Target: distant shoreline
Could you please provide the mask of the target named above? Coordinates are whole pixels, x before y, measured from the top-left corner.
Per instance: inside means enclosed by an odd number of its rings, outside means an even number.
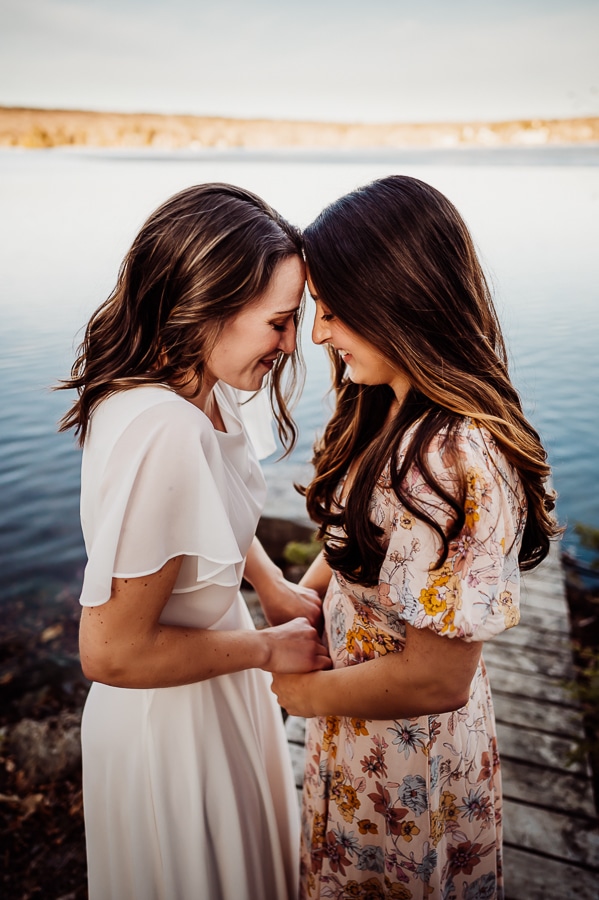
[[[532,147],[581,145],[599,143],[599,117],[556,119],[538,119],[490,122],[364,124],[229,118],[139,113],[121,113],[0,107],[0,147],[39,149],[63,146],[174,149],[216,149],[237,148],[260,149],[294,148],[311,149],[374,149],[481,147]]]

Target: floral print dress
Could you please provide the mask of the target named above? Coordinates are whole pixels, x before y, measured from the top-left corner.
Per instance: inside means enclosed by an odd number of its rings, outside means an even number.
[[[446,900],[489,900],[503,897],[501,849],[502,819],[501,785],[493,707],[487,675],[481,658],[467,705],[455,712],[391,721],[382,721],[330,716],[308,720],[302,818],[301,898],[343,900],[389,898],[396,900],[431,897]],[[403,652],[406,622],[417,628],[430,628],[448,640],[485,641],[519,621],[519,579],[518,554],[527,508],[519,479],[485,430],[465,419],[451,450],[441,433],[429,448],[428,462],[436,477],[455,492],[456,453],[468,478],[465,525],[441,569],[432,569],[441,543],[431,528],[403,508],[390,484],[388,466],[372,497],[371,516],[384,530],[387,546],[377,588],[363,588],[334,573],[324,602],[325,628],[334,667],[360,665],[386,653]],[[416,469],[410,470],[407,486],[413,497],[443,524],[447,511]]]

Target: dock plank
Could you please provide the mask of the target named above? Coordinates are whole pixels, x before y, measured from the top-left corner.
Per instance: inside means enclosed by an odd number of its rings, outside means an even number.
[[[577,775],[565,770],[560,771],[509,757],[502,753],[501,760],[501,770],[504,796],[515,802],[519,802],[538,806],[549,812],[562,809],[571,811],[572,815],[586,819],[588,825],[594,826],[595,806],[586,776]]]
[[[566,766],[566,764],[579,746],[576,738],[568,738],[557,735],[546,734],[535,729],[512,725],[508,723],[497,721],[497,734],[500,756],[509,756],[530,763],[534,763],[559,770],[567,768],[570,772],[590,778],[590,770],[587,761],[577,760]]]
[[[496,690],[492,683],[495,714],[497,720],[517,726],[528,727],[566,737],[579,737],[583,731],[583,723],[582,712],[576,708],[548,702],[543,698],[534,698]]]
[[[588,821],[568,814],[555,811],[548,815],[547,810],[512,800],[506,797],[504,801],[504,840],[512,845],[542,853],[564,861],[595,870],[599,876],[599,831],[590,827]],[[599,877],[596,883],[599,889]]]
[[[484,656],[485,662],[488,666],[501,665],[505,668],[508,667],[527,675],[531,673],[569,680],[574,677],[574,671],[571,653],[560,652],[554,653],[532,647],[520,647],[494,640],[489,642],[484,648]]]
[[[503,660],[487,662],[485,654],[485,661],[493,692],[499,691],[516,696],[527,696],[531,699],[537,699],[541,701],[567,707],[576,708],[576,704],[567,685],[567,679],[557,677],[551,678],[541,673],[528,673],[524,674],[520,671],[516,671],[503,664]]]
[[[527,850],[505,844],[504,852],[505,900],[598,900],[599,894],[598,874],[558,860],[536,855]]]
[[[572,652],[572,642],[569,634],[561,631],[540,626],[535,626],[527,622],[522,622],[494,638],[494,646],[503,646],[508,645],[523,649],[528,647],[554,654],[557,653],[566,655],[569,659]]]

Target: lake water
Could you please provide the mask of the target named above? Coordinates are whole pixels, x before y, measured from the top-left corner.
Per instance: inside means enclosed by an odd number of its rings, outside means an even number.
[[[69,404],[70,394],[50,392],[49,386],[68,374],[87,317],[110,292],[122,257],[148,214],[172,193],[193,183],[225,180],[254,190],[300,226],[308,223],[325,204],[358,185],[395,171],[413,175],[433,184],[450,197],[469,223],[493,286],[512,357],[512,373],[529,414],[550,452],[561,520],[570,526],[565,543],[575,548],[571,527],[577,521],[599,526],[599,147],[569,149],[487,150],[338,153],[220,151],[177,154],[67,151],[0,151],[0,365],[2,384],[0,411],[0,597],[5,598],[33,591],[78,590],[85,558],[78,516],[79,454],[71,434],[56,434],[55,423]],[[296,414],[301,430],[301,442],[290,460],[265,466],[270,491],[267,513],[304,517],[302,502],[291,483],[306,476],[312,441],[326,419],[328,366],[322,349],[311,346],[307,329],[303,341],[308,370],[307,384]]]

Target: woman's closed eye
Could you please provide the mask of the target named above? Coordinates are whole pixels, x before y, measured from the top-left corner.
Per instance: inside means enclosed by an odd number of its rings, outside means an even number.
[[[273,329],[278,332],[284,332],[291,326],[295,326],[295,317],[292,317],[282,322],[271,322],[270,324]]]
[[[282,319],[270,321],[269,324],[275,331],[284,332],[291,326],[295,329],[297,327],[299,315],[299,311],[295,311],[291,314]]]

